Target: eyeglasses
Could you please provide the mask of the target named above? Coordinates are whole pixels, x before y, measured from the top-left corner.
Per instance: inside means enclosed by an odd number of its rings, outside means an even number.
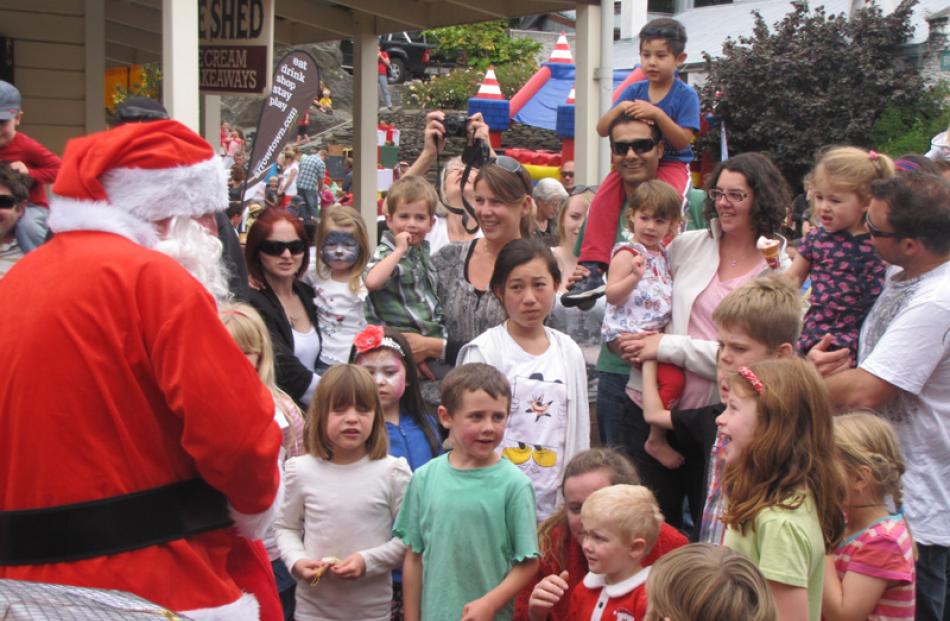
[[[555,452],[538,445],[531,446],[522,442],[517,442],[518,446],[505,448],[502,454],[510,460],[513,464],[519,465],[527,462],[529,458],[533,458],[536,464],[541,467],[550,468],[556,465],[557,461],[557,455]]]
[[[883,231],[875,226],[871,221],[868,212],[865,212],[864,220],[869,232],[870,236],[876,238],[888,238],[899,239],[904,237],[904,236],[896,232]]]
[[[307,248],[306,242],[300,239],[287,242],[268,240],[261,242],[260,248],[260,252],[268,255],[277,257],[283,255],[285,250],[289,250],[292,255],[298,255],[304,253]]]
[[[724,198],[730,203],[735,204],[740,202],[748,198],[749,194],[738,190],[732,190],[724,191],[717,189],[712,189],[707,192],[709,197],[714,203]]]
[[[572,177],[576,176],[574,171],[562,171],[564,170],[560,171],[560,175],[563,177]]]
[[[531,194],[530,182],[525,180],[527,173],[519,161],[509,156],[501,155],[495,158],[491,163],[495,164],[508,172],[516,174],[522,181],[525,185],[526,193]]]
[[[638,156],[642,156],[653,150],[657,146],[657,141],[653,139],[648,139],[644,138],[626,142],[624,141],[611,141],[611,147],[612,151],[615,155],[623,157],[627,155],[629,150],[633,149]]]
[[[10,195],[0,195],[0,209],[11,209],[15,207],[18,202],[14,196]]]

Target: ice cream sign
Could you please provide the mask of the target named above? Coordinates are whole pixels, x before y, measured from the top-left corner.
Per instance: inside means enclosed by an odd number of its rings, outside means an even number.
[[[202,93],[245,94],[263,94],[269,91],[273,58],[274,0],[198,0],[199,14],[199,71],[200,89]]]

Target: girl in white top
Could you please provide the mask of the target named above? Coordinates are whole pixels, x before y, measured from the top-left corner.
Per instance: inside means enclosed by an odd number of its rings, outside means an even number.
[[[457,363],[485,362],[499,369],[509,380],[512,390],[511,407],[504,438],[499,447],[503,455],[522,469],[533,482],[539,521],[547,518],[555,509],[563,467],[575,454],[588,449],[590,428],[585,363],[581,349],[566,335],[543,325],[551,311],[561,276],[557,261],[541,240],[517,239],[508,243],[498,255],[490,282],[491,290],[505,308],[508,318],[504,323],[488,330],[462,348]]]
[[[283,559],[297,581],[295,618],[299,621],[390,621],[392,588],[391,571],[401,565],[405,546],[390,533],[412,473],[404,459],[389,456],[386,428],[376,387],[368,371],[355,365],[336,365],[324,374],[308,412],[307,445],[311,454],[288,460],[285,465],[285,497],[276,523],[277,541]]]
[[[335,205],[324,210],[316,236],[316,246],[321,258],[317,263],[313,285],[316,293],[315,303],[323,339],[323,347],[320,360],[322,367],[348,362],[353,339],[365,327],[364,304],[367,292],[362,279],[362,274],[370,256],[366,227],[359,213],[351,207]]]
[[[297,180],[299,169],[298,153],[293,147],[289,147],[284,151],[285,164],[280,179],[279,193],[283,195],[281,206],[287,206],[290,202],[292,198],[298,195],[297,184]]]

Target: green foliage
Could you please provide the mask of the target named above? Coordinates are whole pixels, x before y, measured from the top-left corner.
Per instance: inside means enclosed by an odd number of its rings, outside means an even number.
[[[409,85],[407,95],[412,106],[426,109],[466,109],[468,99],[476,94],[479,86],[484,78],[485,72],[469,68],[458,68],[443,76],[435,77],[427,82],[413,83]],[[494,70],[504,96],[510,99],[537,70],[537,65],[532,61],[528,61],[496,66]]]
[[[950,123],[950,106],[945,105],[950,99],[950,85],[942,81],[938,86],[930,90],[912,107],[899,107],[889,103],[875,124],[872,131],[872,143],[875,149],[895,157],[910,153],[925,153],[930,147],[930,142],[935,135],[946,130]]]
[[[541,48],[540,43],[524,38],[514,38],[509,35],[507,23],[501,20],[440,28],[424,32],[428,39],[436,44],[436,54],[447,60],[479,69],[484,69],[491,65],[497,65],[527,61],[532,61]]]
[[[899,62],[901,47],[912,34],[910,19],[916,0],[904,0],[891,15],[884,16],[876,6],[859,11],[852,20],[842,15],[827,15],[821,6],[812,11],[804,1],[793,2],[793,10],[771,30],[756,11],[753,35],[725,42],[721,58],[714,60],[706,56],[708,79],[702,89],[703,104],[725,120],[731,152],[760,151],[770,154],[792,185],[796,187],[813,164],[815,151],[827,144],[849,144],[872,147],[872,128],[887,107],[911,109],[928,92],[916,69]],[[709,132],[703,143],[718,143],[718,132]]]

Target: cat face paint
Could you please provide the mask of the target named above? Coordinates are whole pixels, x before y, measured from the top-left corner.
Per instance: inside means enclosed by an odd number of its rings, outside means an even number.
[[[337,230],[328,233],[324,241],[321,251],[321,258],[325,265],[332,270],[346,270],[353,266],[359,256],[359,245],[353,234],[347,231]]]
[[[371,375],[378,390],[381,404],[384,410],[397,407],[406,387],[406,371],[402,358],[393,350],[386,348],[382,348],[360,355],[356,360],[356,364],[366,369]]]

